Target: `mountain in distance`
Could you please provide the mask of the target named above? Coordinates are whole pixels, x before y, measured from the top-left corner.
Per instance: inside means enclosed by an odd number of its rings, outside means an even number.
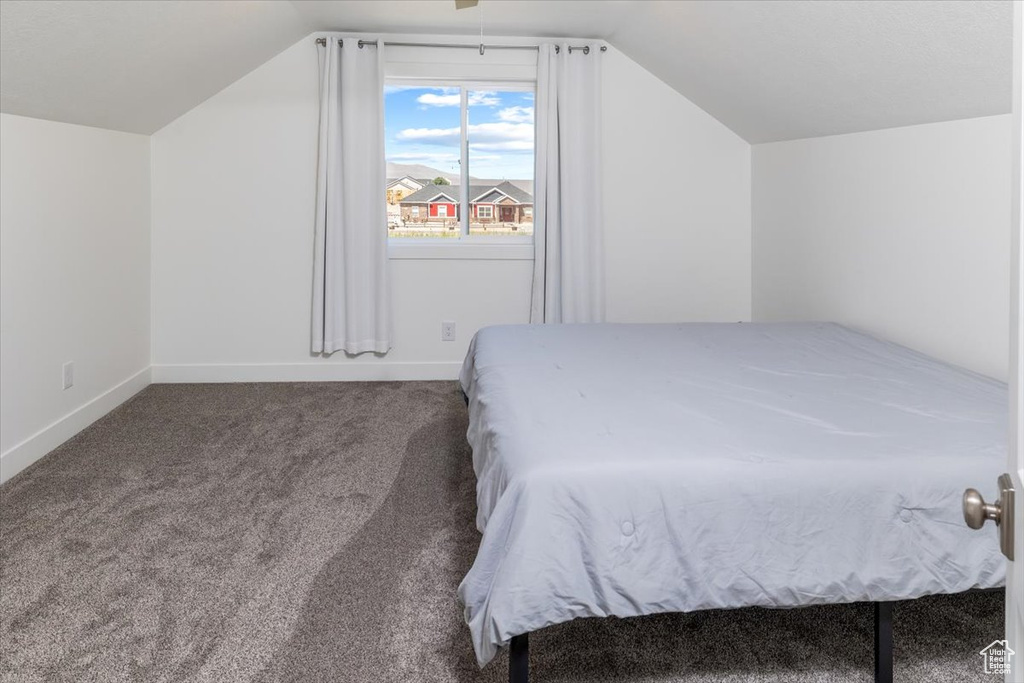
[[[439,176],[444,178],[452,183],[458,183],[460,179],[459,174],[447,172],[421,164],[406,164],[396,163],[388,161],[386,165],[386,176],[389,178],[400,178],[405,176],[409,176],[416,179],[433,179]]]
[[[417,179],[433,179],[439,176],[444,178],[453,184],[459,184],[461,179],[457,173],[446,172],[435,168],[420,164],[402,164],[388,161],[386,165],[386,177],[392,179],[407,176]],[[509,182],[524,191],[533,194],[533,179],[508,179]],[[471,184],[477,185],[488,184],[498,185],[503,180],[480,179],[470,175]]]

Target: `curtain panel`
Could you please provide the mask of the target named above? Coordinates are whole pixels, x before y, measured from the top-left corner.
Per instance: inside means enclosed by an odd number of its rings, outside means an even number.
[[[599,44],[591,44],[588,51],[563,45],[540,45],[538,60],[536,106],[536,156],[534,230],[535,254],[530,323],[582,323],[603,321],[605,316],[601,174],[601,71],[602,55]]]
[[[330,354],[340,350],[352,355],[367,352],[386,353],[393,345],[387,250],[383,105],[384,45],[359,47],[357,40],[345,40],[341,47],[336,38],[328,38],[324,46],[318,46],[320,61],[320,106],[312,312],[312,352]]]

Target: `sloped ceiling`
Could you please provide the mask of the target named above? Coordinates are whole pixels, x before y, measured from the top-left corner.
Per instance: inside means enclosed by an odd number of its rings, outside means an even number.
[[[755,143],[820,136],[1004,113],[1010,112],[1012,47],[1011,3],[999,0],[993,2],[840,0],[776,1],[755,0],[734,2],[653,2],[611,35],[610,42],[750,142]]]
[[[1010,109],[1011,6],[1005,1],[723,0],[660,1],[546,0],[482,0],[478,9],[456,11],[452,0],[155,0],[140,2],[81,0],[47,2],[6,0],[0,3],[0,111],[139,133],[154,132],[314,30],[338,30],[404,33],[479,34],[481,13],[486,35],[586,36],[605,39],[750,142],[775,141],[1003,113]]]
[[[153,133],[312,31],[291,2],[263,2],[250,0],[110,1],[77,0],[63,1],[0,1],[0,111],[48,119],[144,134]]]

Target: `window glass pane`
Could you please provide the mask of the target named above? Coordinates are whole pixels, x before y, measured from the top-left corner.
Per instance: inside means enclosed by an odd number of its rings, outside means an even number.
[[[497,90],[469,90],[468,95],[468,114],[470,235],[533,235],[534,134],[534,93],[530,91]]]
[[[388,233],[391,238],[456,238],[460,237],[459,218],[459,193],[461,124],[460,89],[456,87],[411,87],[388,85],[385,89],[385,153],[387,165],[386,194]]]

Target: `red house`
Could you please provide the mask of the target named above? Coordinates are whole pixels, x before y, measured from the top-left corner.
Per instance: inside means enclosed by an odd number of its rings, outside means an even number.
[[[459,220],[459,191],[458,186],[446,185],[429,185],[405,197],[400,202],[402,219],[404,223],[446,223],[457,224]]]

